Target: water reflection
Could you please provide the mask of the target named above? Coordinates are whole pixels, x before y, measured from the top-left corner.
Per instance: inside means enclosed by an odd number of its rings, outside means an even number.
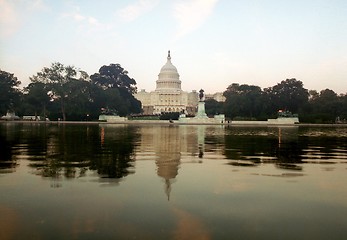
[[[44,239],[177,239],[185,237],[191,239],[277,239],[279,235],[284,239],[338,239],[346,232],[347,226],[344,220],[347,213],[345,182],[346,182],[347,142],[346,128],[290,127],[246,127],[153,125],[65,124],[20,124],[0,123],[0,186],[2,193],[0,200],[0,221],[3,227],[0,232],[0,238],[21,239],[25,236]]]
[[[25,160],[29,160],[29,166],[33,169],[31,173],[44,177],[51,178],[54,182],[51,186],[56,187],[62,186],[57,181],[62,178],[77,178],[84,177],[88,170],[95,170],[101,178],[111,178],[120,179],[130,174],[134,173],[134,141],[136,141],[136,132],[130,127],[111,125],[76,125],[56,124],[44,125],[35,123],[29,124],[15,124],[8,123],[0,125],[1,129],[0,134],[1,147],[0,164],[2,171],[13,171],[17,165],[18,159]]]
[[[165,192],[169,201],[171,189],[171,185],[174,181],[178,173],[180,163],[181,155],[181,145],[182,147],[181,139],[179,133],[175,127],[160,127],[154,136],[153,143],[156,158],[155,162],[157,166],[157,175],[165,180]]]
[[[347,159],[346,131],[339,127],[334,128],[324,127],[302,127],[295,126],[291,127],[260,127],[230,128],[226,130],[225,153],[226,157],[231,160],[230,164],[236,166],[258,166],[264,163],[272,163],[277,167],[283,169],[301,171],[303,168],[303,163],[333,164]]]
[[[158,176],[162,178],[164,182],[164,190],[169,201],[172,185],[175,181],[180,166],[181,154],[185,149],[184,149],[187,145],[187,139],[181,136],[178,126],[146,126],[141,128],[140,132],[141,136],[140,144],[139,148],[137,152],[145,154],[143,155],[139,154],[138,159],[139,161],[146,160],[146,156],[150,156],[150,161],[153,156],[157,169],[156,171]]]
[[[257,128],[247,127],[245,128],[229,128],[227,131],[225,145],[225,154],[229,160],[233,160],[229,163],[232,165],[245,166],[257,166],[263,163],[272,163],[280,168],[296,170],[301,170],[301,167],[296,164],[299,163],[303,163],[299,156],[302,154],[302,146],[298,140],[298,127],[263,127]]]
[[[100,143],[96,146],[94,146],[90,167],[91,170],[96,170],[99,175],[105,178],[115,178],[119,179],[125,177],[130,174],[134,174],[134,160],[135,162],[134,144],[138,136],[135,128],[126,126],[118,125],[101,125],[99,129],[100,131]]]
[[[163,180],[164,186],[164,190],[169,200],[172,188],[172,184],[174,184],[178,175],[181,164],[192,163],[202,163],[202,159],[204,158],[205,151],[210,151],[214,157],[224,158],[218,153],[220,148],[216,147],[216,143],[221,143],[215,140],[224,135],[224,127],[210,127],[202,125],[196,126],[191,126],[187,125],[179,126],[171,125],[167,126],[163,125],[157,126],[143,126],[139,129],[140,141],[136,150],[136,161],[154,160],[157,167],[156,172],[159,177]],[[206,144],[210,146],[205,149]]]
[[[159,177],[163,179],[166,193],[169,198],[172,185],[177,177],[181,164],[188,163],[202,163],[203,159],[228,159],[228,163],[233,166],[255,167],[265,163],[272,164],[280,169],[302,171],[304,163],[325,163],[332,164],[343,161],[347,162],[347,136],[345,128],[298,127],[243,127],[201,126],[149,125],[141,126],[102,124],[87,125],[79,124],[42,124],[32,123],[28,124],[8,123],[1,123],[0,128],[0,173],[10,173],[16,170],[21,160],[28,160],[33,173],[40,176],[50,178],[56,181],[63,178],[78,178],[85,177],[91,171],[97,173],[100,178],[120,180],[135,172],[135,161],[154,160],[157,167],[156,172]],[[60,186],[58,183],[52,186]]]
[[[16,160],[12,155],[12,146],[16,144],[17,140],[14,138],[15,136],[10,134],[10,132],[15,130],[14,129],[15,125],[13,124],[9,124],[7,128],[2,129],[0,124],[1,129],[0,133],[0,173],[9,173],[13,172],[18,165]],[[11,137],[6,137],[7,135],[11,135]]]

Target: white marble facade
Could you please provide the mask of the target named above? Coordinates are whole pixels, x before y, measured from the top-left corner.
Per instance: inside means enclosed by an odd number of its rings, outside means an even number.
[[[143,114],[150,115],[154,114],[158,114],[170,112],[177,112],[184,113],[190,115],[195,115],[197,108],[199,99],[198,92],[194,91],[190,92],[186,92],[181,89],[181,83],[180,76],[178,72],[176,67],[172,64],[171,60],[170,51],[168,51],[167,62],[161,69],[156,82],[156,87],[155,91],[147,92],[144,89],[135,94],[135,98],[142,102]]]

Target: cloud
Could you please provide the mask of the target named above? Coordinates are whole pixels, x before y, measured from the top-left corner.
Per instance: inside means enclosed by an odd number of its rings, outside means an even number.
[[[73,13],[71,14],[66,16],[71,16],[74,20],[78,21],[82,21],[86,19],[87,18],[78,13]]]
[[[100,22],[96,19],[92,17],[88,17],[88,22],[90,25],[99,26],[100,24]]]
[[[50,9],[45,4],[43,1],[44,0],[27,0],[27,5],[28,5],[30,10],[37,11],[41,11]]]
[[[213,9],[218,1],[219,0],[180,0],[175,2],[174,7],[174,16],[178,23],[178,31],[176,34],[176,38],[179,38],[193,31],[201,25],[212,13]]]
[[[142,15],[148,12],[153,9],[153,8],[159,4],[160,0],[138,0],[138,1],[134,3],[129,5],[122,9],[117,12],[117,15],[124,21],[133,21],[140,17]]]
[[[92,27],[102,27],[102,24],[95,18],[91,16],[84,15],[80,13],[80,8],[77,6],[73,6],[71,11],[63,13],[61,16],[63,17],[61,18],[68,18],[72,19],[76,22],[81,23],[79,24],[84,24],[88,25]]]
[[[4,0],[0,0],[0,35],[6,37],[11,35],[15,32],[17,28],[19,23],[16,11],[15,10],[14,5],[8,1]]]
[[[16,33],[19,28],[21,24],[25,23],[30,16],[37,14],[38,11],[48,10],[48,7],[44,4],[42,0],[26,0],[18,1],[4,0],[0,0],[0,36],[8,37]]]

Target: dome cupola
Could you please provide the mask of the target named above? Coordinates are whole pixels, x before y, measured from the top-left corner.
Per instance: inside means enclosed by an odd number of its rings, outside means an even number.
[[[172,64],[171,60],[170,51],[168,51],[168,55],[166,64],[162,67],[160,72],[162,73],[163,72],[176,72],[177,74],[177,68]]]
[[[171,91],[174,90],[181,91],[181,82],[179,79],[179,75],[177,69],[171,62],[171,60],[170,51],[168,51],[167,61],[165,65],[162,67],[158,76],[158,80],[156,82],[156,91],[163,91],[167,90]]]

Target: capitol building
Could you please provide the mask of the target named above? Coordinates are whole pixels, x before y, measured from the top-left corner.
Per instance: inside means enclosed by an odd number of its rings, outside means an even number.
[[[195,115],[197,108],[199,99],[198,94],[199,94],[195,89],[191,92],[186,92],[181,89],[181,83],[180,76],[178,72],[176,67],[172,64],[171,60],[170,51],[168,51],[167,62],[161,69],[156,82],[156,87],[155,91],[147,92],[143,89],[134,95],[142,104],[143,114],[148,115],[159,114],[173,112],[177,112],[184,113],[188,115]],[[208,94],[205,95],[206,99],[212,98],[218,101],[223,101],[225,100],[222,93],[216,93],[212,95]]]

